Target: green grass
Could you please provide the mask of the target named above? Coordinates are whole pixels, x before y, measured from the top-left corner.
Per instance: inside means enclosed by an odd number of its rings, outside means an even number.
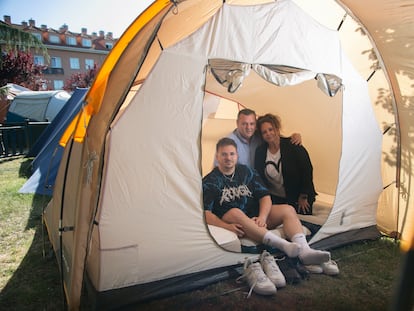
[[[245,299],[248,288],[235,282],[235,280],[230,280],[209,287],[203,290],[141,305],[139,310],[167,310],[175,305],[183,306],[181,310],[258,310],[258,306],[263,310],[318,310],[371,311],[389,310],[393,296],[395,284],[398,277],[400,262],[400,252],[397,246],[393,241],[384,238],[377,241],[358,243],[332,251],[333,258],[337,261],[341,271],[340,275],[333,277],[313,274],[306,280],[297,285],[291,285],[279,290],[275,296],[266,297],[253,294],[249,299]],[[241,286],[244,288],[232,292]]]
[[[296,285],[290,285],[278,291],[276,295],[267,297],[254,294],[246,300],[247,286],[232,279],[211,285],[203,289],[190,292],[133,306],[129,310],[216,310],[282,310],[286,311],[329,310],[376,311],[389,310],[399,276],[402,257],[397,243],[387,237],[378,240],[358,243],[332,250],[332,257],[338,262],[341,272],[339,276],[313,275]],[[19,194],[18,190],[25,183],[30,160],[19,158],[0,162],[0,250],[0,310],[62,310],[63,303],[61,286],[56,258],[50,255],[50,245],[47,239],[47,233],[43,231],[41,214],[49,199],[48,197],[28,194]],[[87,299],[83,299],[82,310],[90,309]],[[46,249],[46,257],[42,254]]]
[[[0,162],[0,217],[1,221],[0,232],[0,247],[1,251],[0,260],[0,310],[60,310],[62,305],[62,296],[57,265],[54,258],[43,256],[43,249],[51,250],[48,242],[46,232],[43,236],[42,221],[41,217],[43,209],[49,200],[47,196],[21,194],[17,192],[27,179],[30,161],[22,158],[12,160]]]

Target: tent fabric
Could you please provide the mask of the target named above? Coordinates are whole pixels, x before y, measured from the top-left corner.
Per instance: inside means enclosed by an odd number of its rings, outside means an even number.
[[[312,17],[316,11],[316,1],[215,1],[190,0],[169,2],[164,0],[154,2],[127,30],[108,58],[85,99],[86,105],[67,129],[61,142],[66,146],[56,181],[53,199],[45,212],[45,219],[54,248],[60,260],[69,307],[79,306],[84,270],[97,293],[108,292],[114,300],[118,291],[130,288],[139,300],[138,287],[181,278],[186,275],[241,264],[246,254],[225,251],[216,245],[204,221],[202,208],[201,177],[211,169],[215,141],[236,124],[231,118],[216,119],[217,111],[203,112],[203,102],[208,94],[254,109],[259,114],[275,112],[282,117],[285,132],[301,131],[314,165],[316,191],[335,197],[328,219],[310,242],[333,246],[328,239],[361,229],[378,227],[384,232],[405,237],[412,227],[411,189],[408,184],[412,175],[411,152],[412,96],[408,87],[414,70],[410,59],[412,20],[413,6],[402,7],[399,1],[317,1],[332,12],[315,20],[297,6],[306,7]],[[253,70],[235,78],[237,87],[228,89],[217,82],[208,68],[210,59],[224,59],[252,66],[282,66],[299,68],[316,74],[317,80],[307,80],[298,85],[279,87],[269,84]],[[345,33],[355,34],[356,29],[368,35],[353,37],[345,47]],[[319,83],[331,88],[331,98],[317,88]],[[355,19],[346,18],[339,32],[335,31],[346,12]],[[154,265],[153,260],[160,257],[175,259]],[[343,87],[338,88],[338,82],[327,82],[332,77],[340,77]],[[362,61],[366,55],[365,48],[369,51],[372,62]],[[383,136],[380,126],[393,128]],[[390,30],[397,32],[387,45]],[[124,105],[131,89],[132,100]],[[317,78],[324,74],[327,80]],[[354,51],[358,44],[362,49]],[[398,187],[382,187],[390,184]]]
[[[414,223],[405,219],[414,219],[413,209],[408,207],[413,206],[414,190],[409,184],[414,173],[410,154],[414,145],[411,137],[414,130],[412,123],[414,102],[412,83],[414,72],[414,65],[412,59],[414,51],[412,34],[414,30],[414,22],[412,18],[414,11],[414,1],[399,1],[395,0],[383,1],[358,1],[344,0],[339,2],[347,7],[349,12],[359,20],[366,30],[373,43],[375,51],[379,59],[379,64],[387,74],[387,78],[390,85],[390,95],[395,117],[398,144],[393,159],[396,163],[395,182],[401,192],[396,201],[380,203],[381,212],[387,206],[397,204],[397,208],[400,212],[397,226],[399,232],[403,232],[403,248],[407,248],[414,231]]]
[[[159,299],[173,295],[177,293],[190,291],[202,288],[213,283],[237,277],[242,273],[240,265],[214,269],[197,273],[189,274],[165,280],[157,281],[147,284],[143,284],[139,286],[123,288],[122,289],[99,292],[93,287],[89,279],[86,280],[88,288],[95,300],[94,309],[99,310],[113,310],[119,308],[119,301],[122,301],[122,304],[126,306],[135,304],[138,302],[148,301],[152,299]],[[114,295],[116,295],[118,299],[114,300]],[[136,295],[137,291],[140,293],[138,297]]]
[[[80,110],[82,102],[89,88],[76,88],[71,95],[69,99],[58,113],[54,119],[48,127],[44,131],[41,136],[39,136],[38,140],[31,148],[27,156],[31,157],[35,157],[50,143],[51,139],[55,136],[61,136],[63,130],[65,130],[68,125],[66,120],[72,120],[74,117],[74,113],[78,113]]]
[[[6,95],[8,100],[12,100],[19,94],[24,91],[29,91],[31,90],[27,88],[13,83],[7,83],[5,86],[1,87],[2,89],[6,88]]]
[[[19,189],[19,193],[34,193],[52,196],[54,183],[56,178],[57,172],[63,153],[63,147],[59,145],[59,141],[65,129],[76,115],[81,109],[85,95],[88,90],[87,88],[77,88],[73,93],[65,105],[59,112],[54,119],[43,132],[29,152],[28,156],[35,156],[31,164],[33,173],[23,186]]]
[[[10,105],[15,96],[16,96],[23,91],[28,91],[30,90],[26,88],[16,84],[10,83],[8,83],[4,86],[0,87],[0,93],[5,95],[0,95],[0,124],[4,123],[4,122],[6,118],[7,112]]]
[[[130,43],[131,39],[145,26],[153,19],[156,14],[160,14],[170,1],[166,0],[156,1],[134,21],[117,42],[111,52],[106,58],[99,71],[91,88],[91,93],[96,94],[101,94],[102,95],[105,89],[108,77],[118,59]],[[90,116],[99,110],[102,98],[94,95],[93,97],[89,98],[88,105],[68,127],[63,136],[60,143],[64,146],[72,135],[75,128],[77,129],[74,136],[77,141],[82,142],[86,132],[83,124],[87,125],[90,119]]]
[[[14,122],[21,122],[27,119],[34,121],[47,121],[51,122],[66,103],[70,97],[69,93],[60,89],[59,91],[24,91],[15,96],[10,106],[6,119],[7,123]]]

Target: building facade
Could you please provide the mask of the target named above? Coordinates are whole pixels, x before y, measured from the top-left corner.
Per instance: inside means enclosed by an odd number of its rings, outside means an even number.
[[[45,80],[43,87],[46,90],[57,90],[62,89],[66,81],[74,74],[83,73],[93,68],[95,64],[99,69],[107,55],[117,41],[113,36],[111,32],[105,34],[104,31],[94,32],[88,34],[86,28],[82,28],[81,33],[75,33],[70,31],[68,25],[64,25],[57,30],[47,27],[47,25],[36,26],[35,20],[31,19],[28,22],[24,21],[19,24],[12,23],[10,16],[4,14],[4,22],[10,26],[30,33],[41,41],[47,49],[50,59],[46,59],[44,55],[39,52],[32,51],[35,64],[48,66],[43,72],[43,77]]]

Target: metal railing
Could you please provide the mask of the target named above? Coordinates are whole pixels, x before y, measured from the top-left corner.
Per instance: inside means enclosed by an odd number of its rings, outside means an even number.
[[[36,142],[44,130],[51,122],[36,122],[28,121],[23,123],[14,123],[4,124],[0,125],[0,158],[16,156],[21,155],[26,155],[30,150],[30,149]]]

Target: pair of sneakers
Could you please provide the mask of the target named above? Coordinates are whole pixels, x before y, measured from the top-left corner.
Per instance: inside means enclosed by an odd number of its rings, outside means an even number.
[[[244,272],[241,278],[244,278],[250,286],[250,289],[247,297],[250,297],[252,291],[262,295],[271,295],[277,293],[277,287],[282,287],[286,286],[286,282],[285,278],[283,274],[279,268],[274,258],[271,254],[264,250],[262,254],[261,254],[258,262],[253,262],[253,259],[247,258],[244,264]]]

